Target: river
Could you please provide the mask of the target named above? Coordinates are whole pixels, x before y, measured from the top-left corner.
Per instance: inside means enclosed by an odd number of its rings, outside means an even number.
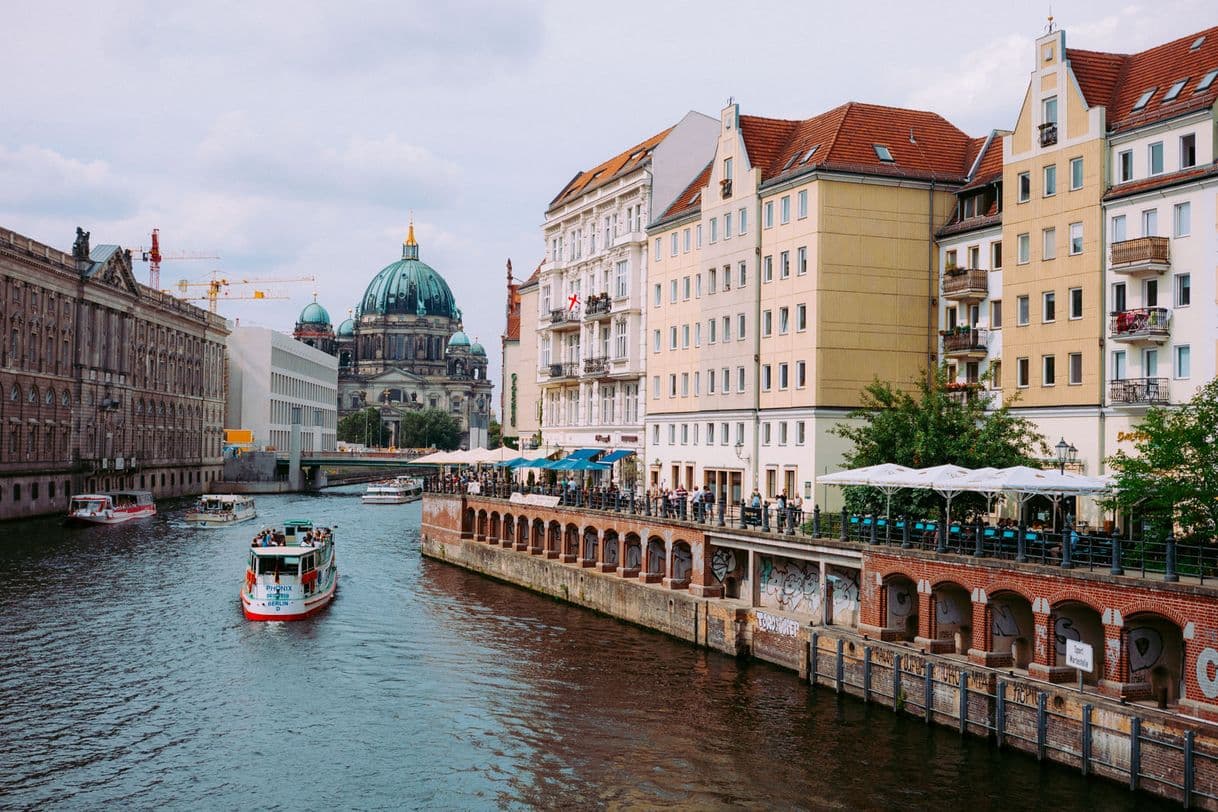
[[[362,506],[351,488],[320,494],[258,497],[259,520],[235,528],[205,531],[180,526],[186,503],[164,503],[157,518],[115,527],[63,528],[55,518],[0,525],[0,807],[178,809],[616,808],[1060,808],[1147,809],[1156,801],[972,739],[808,686],[783,669],[728,658],[421,557],[418,545],[420,505]],[[246,622],[238,603],[249,539],[258,526],[291,517],[335,526],[341,586],[334,604],[313,619],[291,624]]]

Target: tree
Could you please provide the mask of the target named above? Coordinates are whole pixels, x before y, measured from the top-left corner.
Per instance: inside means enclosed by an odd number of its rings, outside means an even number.
[[[1049,453],[1048,444],[1030,422],[1011,413],[1008,401],[991,411],[975,389],[950,385],[941,366],[930,380],[920,375],[913,393],[876,379],[862,391],[862,406],[850,414],[851,422],[838,424],[831,432],[851,442],[853,448],[844,455],[844,465],[849,469],[891,462],[919,469],[948,463],[970,468],[1024,465],[1036,466]],[[894,514],[934,515],[943,499],[932,491],[905,489],[894,493],[891,506]],[[845,487],[846,507],[857,512],[882,512],[885,508],[885,496],[872,487]],[[984,506],[984,496],[969,493],[953,500],[953,514],[961,515]]]
[[[421,448],[434,447],[441,450],[452,450],[460,447],[462,434],[460,422],[447,412],[439,409],[424,409],[426,410],[406,412],[400,422],[398,445],[405,448]]]
[[[500,423],[492,416],[489,421],[488,430],[488,447],[491,449],[497,449],[503,445],[502,430]]]
[[[1189,541],[1212,543],[1218,535],[1218,381],[1218,377],[1201,388],[1188,403],[1172,408],[1152,407],[1134,433],[1134,453],[1119,452],[1108,460],[1116,475],[1116,494],[1105,502],[1107,507],[1139,511],[1158,525],[1163,535],[1174,524]]]
[[[348,415],[340,420],[337,427],[337,438],[343,441],[373,447],[384,447],[389,445],[390,435],[388,427],[383,423],[379,410],[374,407],[370,407]]]

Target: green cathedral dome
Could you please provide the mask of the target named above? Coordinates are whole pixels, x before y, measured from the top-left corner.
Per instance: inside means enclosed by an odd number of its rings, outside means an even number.
[[[451,336],[448,343],[448,347],[452,348],[461,347],[469,347],[470,343],[467,335],[462,331],[458,331]]]
[[[373,316],[394,315],[436,316],[459,320],[460,314],[451,290],[441,275],[429,266],[418,259],[418,245],[414,238],[412,225],[406,241],[403,246],[402,259],[387,266],[378,273],[368,285],[361,302],[360,314]]]
[[[351,318],[346,318],[339,326],[337,332],[337,337],[349,337],[354,335],[354,320]]]
[[[322,306],[315,302],[311,302],[302,311],[299,318],[299,323],[303,325],[307,324],[312,325],[325,326],[329,326],[331,322],[329,314]]]

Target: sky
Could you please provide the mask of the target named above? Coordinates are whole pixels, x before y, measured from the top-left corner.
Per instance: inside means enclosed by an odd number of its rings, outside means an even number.
[[[972,136],[1013,125],[1035,58],[1033,39],[1045,30],[1050,5],[972,2],[581,2],[285,2],[6,2],[5,43],[0,60],[0,225],[68,251],[78,225],[91,232],[93,242],[140,248],[159,227],[162,252],[213,255],[220,259],[163,262],[161,286],[206,279],[212,270],[232,279],[317,277],[311,282],[256,285],[288,299],[221,302],[223,316],[288,331],[315,291],[337,325],[379,269],[397,260],[412,212],[422,259],[442,274],[454,291],[469,336],[486,345],[496,383],[505,304],[505,262],[525,278],[542,258],[544,209],[571,177],[671,125],[692,109],[715,117],[731,96],[746,114],[802,120],[850,100],[935,110]],[[1218,23],[1212,2],[1059,2],[1052,9],[1070,47],[1131,53]],[[147,283],[147,265],[136,262],[136,276]]]

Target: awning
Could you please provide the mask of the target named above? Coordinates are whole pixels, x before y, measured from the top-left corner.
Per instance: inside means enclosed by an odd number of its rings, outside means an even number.
[[[635,454],[635,452],[631,450],[618,450],[611,452],[601,459],[599,461],[600,463],[611,464],[624,458]]]
[[[586,460],[590,459],[597,454],[601,453],[601,449],[586,449],[578,449],[568,455],[566,459],[573,459]]]

